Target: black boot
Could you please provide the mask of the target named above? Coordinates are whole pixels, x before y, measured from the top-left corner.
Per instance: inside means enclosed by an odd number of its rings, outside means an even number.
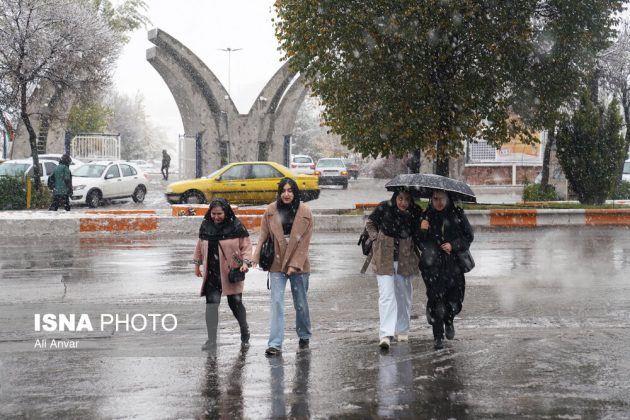
[[[216,349],[217,345],[218,316],[219,304],[208,303],[206,306],[205,318],[208,338],[202,347],[202,350],[207,351],[211,351]]]
[[[455,335],[455,332],[453,320],[446,320],[444,324],[445,329],[445,333],[446,339],[450,340],[454,339]]]
[[[435,338],[434,339],[434,349],[437,350],[443,349],[442,337],[437,337]]]

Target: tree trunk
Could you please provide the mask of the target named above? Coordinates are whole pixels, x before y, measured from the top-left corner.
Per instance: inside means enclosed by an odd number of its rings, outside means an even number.
[[[551,154],[552,147],[555,142],[555,124],[547,128],[547,141],[544,152],[543,157],[542,171],[541,178],[541,190],[546,191],[549,184],[549,168],[550,164]]]
[[[593,103],[596,107],[599,103],[599,87],[600,69],[596,66],[594,69],[591,80],[591,99]]]
[[[617,191],[620,184],[622,180],[623,174],[623,169],[624,165],[627,155],[627,153],[630,148],[630,87],[626,81],[622,89],[622,96],[621,100],[626,127],[625,138],[625,149],[626,153],[623,157],[620,163],[620,167],[617,179],[615,185],[615,191]]]
[[[447,158],[443,158],[437,157],[436,159],[435,170],[435,174],[448,177],[449,175],[449,160],[447,156]]]
[[[31,123],[29,115],[27,111],[26,83],[21,83],[21,118],[29,134],[29,144],[30,144],[33,161],[33,173],[34,191],[40,191],[41,187],[41,175],[39,168],[39,162],[37,146],[37,135]]]

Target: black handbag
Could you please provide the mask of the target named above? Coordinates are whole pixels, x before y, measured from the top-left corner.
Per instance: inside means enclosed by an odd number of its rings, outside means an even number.
[[[228,275],[228,279],[230,283],[237,283],[245,280],[245,272],[241,272],[240,267],[238,268],[233,268],[229,271]]]
[[[475,263],[473,258],[469,250],[467,249],[468,250],[458,252],[457,255],[458,260],[461,268],[464,273],[468,273],[469,272],[475,267]]]
[[[262,242],[259,263],[259,267],[264,271],[269,271],[273,263],[275,257],[273,237],[272,235],[269,235],[263,244]]]
[[[241,272],[240,269],[243,263],[243,261],[237,256],[233,254],[233,259],[238,266],[239,267],[231,268],[228,274],[228,281],[231,283],[237,283],[245,280],[245,272]],[[227,258],[219,241],[219,247],[220,247],[224,257],[227,263]]]

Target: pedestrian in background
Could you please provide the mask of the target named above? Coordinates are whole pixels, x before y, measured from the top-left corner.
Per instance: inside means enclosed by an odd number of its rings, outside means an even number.
[[[170,155],[167,152],[165,148],[162,152],[162,158],[161,171],[164,180],[168,180],[170,163],[171,159]]]
[[[457,256],[458,252],[468,250],[474,238],[473,231],[463,209],[455,206],[451,199],[445,191],[438,190],[433,193],[430,203],[424,215],[421,224],[421,237],[427,248],[424,252],[429,253],[428,249],[436,249],[434,261],[422,267],[422,275],[427,291],[427,320],[433,327],[434,345],[436,349],[441,349],[443,345],[444,334],[449,341],[455,337],[454,320],[455,316],[461,311],[465,292],[465,277]]]
[[[301,202],[299,189],[295,181],[290,178],[282,178],[279,183],[276,201],[268,206],[263,216],[259,241],[254,257],[254,263],[260,262],[261,246],[271,234],[273,239],[275,258],[269,270],[270,276],[271,304],[271,327],[269,340],[265,355],[274,356],[281,353],[284,336],[284,296],[287,280],[290,281],[291,289],[296,316],[296,332],[299,339],[299,348],[307,348],[312,335],[309,309],[307,297],[310,273],[309,248],[313,230],[313,217],[310,208]]]
[[[193,259],[195,264],[195,275],[203,278],[200,295],[206,297],[206,311],[205,315],[208,339],[201,349],[208,350],[216,349],[217,339],[218,317],[219,304],[222,295],[226,295],[229,306],[240,327],[241,344],[249,344],[250,333],[246,317],[246,310],[242,301],[242,295],[244,287],[244,281],[233,283],[229,281],[228,274],[231,269],[240,267],[240,272],[248,272],[247,262],[252,258],[252,247],[248,231],[235,215],[228,202],[221,197],[212,201],[201,225]]]
[[[419,259],[415,251],[415,246],[419,233],[421,210],[414,202],[409,192],[405,191],[396,191],[390,200],[381,202],[370,215],[366,223],[366,228],[370,238],[373,242],[372,249],[372,263],[378,284],[379,292],[379,315],[380,321],[379,340],[379,347],[384,350],[389,350],[391,342],[395,337],[397,341],[408,341],[409,337],[412,296],[412,280],[414,276],[419,274]]]
[[[73,191],[72,180],[72,174],[69,168],[72,161],[71,157],[67,154],[63,154],[59,163],[49,178],[48,183],[49,188],[52,187],[53,193],[52,203],[49,210],[53,211],[57,211],[59,206],[63,205],[66,211],[70,211],[70,197]]]

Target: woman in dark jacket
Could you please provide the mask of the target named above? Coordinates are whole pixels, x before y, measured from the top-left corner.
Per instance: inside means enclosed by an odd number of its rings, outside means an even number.
[[[409,333],[412,296],[412,278],[419,273],[418,266],[419,261],[414,249],[414,243],[419,233],[419,226],[421,211],[415,204],[409,192],[405,191],[396,191],[391,199],[380,203],[370,215],[366,224],[366,229],[373,243],[372,254],[372,261],[379,288],[379,316],[380,320],[379,347],[384,350],[389,349],[391,340],[395,338],[399,341],[407,341]]]
[[[453,205],[452,201],[446,192],[440,190],[433,193],[430,205],[425,212],[421,225],[421,236],[423,240],[423,257],[421,265],[422,276],[426,286],[428,299],[427,306],[427,321],[432,325],[436,349],[441,349],[445,333],[448,340],[453,339],[455,334],[453,322],[456,315],[461,311],[465,290],[465,278],[457,257],[457,253],[468,249],[474,238],[473,231],[462,209]]]
[[[233,283],[229,281],[228,274],[231,269],[239,268],[241,272],[248,272],[247,262],[252,258],[252,247],[248,231],[235,215],[228,202],[221,197],[212,201],[201,225],[197,244],[194,253],[195,273],[197,277],[203,277],[200,295],[206,297],[206,323],[208,335],[208,339],[202,348],[204,350],[212,350],[216,345],[218,322],[218,309],[220,301],[222,295],[226,295],[230,309],[239,323],[242,343],[247,345],[250,335],[246,317],[246,310],[242,302],[242,294],[244,286],[244,281]]]

